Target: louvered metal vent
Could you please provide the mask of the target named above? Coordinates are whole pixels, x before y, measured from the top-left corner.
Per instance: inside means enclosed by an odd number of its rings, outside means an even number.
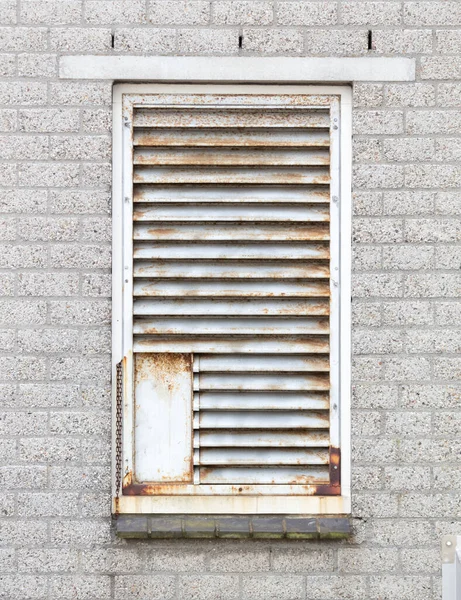
[[[331,426],[330,369],[337,349],[330,345],[331,309],[335,302],[331,292],[338,284],[338,273],[332,275],[331,235],[338,236],[337,223],[330,228],[330,197],[335,194],[339,164],[339,104],[336,96],[298,97],[279,105],[276,99],[237,97],[211,106],[212,97],[198,105],[137,107],[133,115],[133,201],[133,349],[143,360],[166,353],[176,356],[187,372],[190,355],[192,410],[190,420],[192,452],[184,457],[184,473],[176,481],[188,479],[191,486],[209,486],[214,494],[242,484],[248,490],[280,486],[312,486],[312,493],[339,493],[337,426]],[[176,480],[160,475],[157,482]],[[140,366],[137,381],[144,379]]]

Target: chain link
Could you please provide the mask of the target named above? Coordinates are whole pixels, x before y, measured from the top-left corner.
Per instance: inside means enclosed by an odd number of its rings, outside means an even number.
[[[115,477],[115,494],[116,498],[119,498],[121,485],[122,463],[122,403],[123,399],[122,376],[122,362],[119,362],[116,366],[116,432]]]

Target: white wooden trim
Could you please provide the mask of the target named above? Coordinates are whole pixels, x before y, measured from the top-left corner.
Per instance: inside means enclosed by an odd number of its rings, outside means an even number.
[[[112,56],[74,55],[61,57],[59,61],[59,78],[64,79],[101,79],[117,81],[140,81],[175,82],[186,81],[209,82],[301,83],[316,82],[391,81],[415,81],[415,59],[395,57],[324,57],[200,57]]]
[[[132,398],[132,351],[130,343],[123,339],[120,333],[124,308],[121,300],[120,285],[124,277],[122,246],[124,218],[131,220],[132,203],[126,180],[131,174],[123,171],[124,131],[123,117],[131,120],[130,113],[124,113],[131,108],[127,94],[182,94],[186,93],[235,94],[284,94],[335,95],[340,97],[340,154],[341,178],[339,194],[340,226],[340,348],[338,381],[339,393],[341,464],[341,496],[334,497],[290,496],[250,496],[246,497],[208,496],[121,497],[118,504],[119,512],[124,513],[148,512],[159,513],[201,512],[239,514],[288,513],[297,514],[346,514],[351,512],[350,481],[351,474],[350,463],[350,406],[351,356],[350,337],[351,319],[350,315],[351,241],[351,172],[352,150],[352,92],[349,86],[289,86],[169,84],[122,84],[114,86],[113,184],[113,240],[114,316],[113,357],[113,373],[116,363],[124,356],[128,359],[126,399]],[[132,468],[132,424],[131,403],[127,400],[125,418],[129,420],[124,435],[124,473]]]

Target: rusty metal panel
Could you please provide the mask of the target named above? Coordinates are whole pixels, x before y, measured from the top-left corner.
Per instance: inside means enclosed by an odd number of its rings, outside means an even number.
[[[192,443],[191,422],[192,413],[191,398],[192,371],[190,354],[169,354],[137,353],[135,360],[135,473],[138,481],[165,482],[177,482],[186,483],[192,481],[192,460],[191,447]]]
[[[177,381],[171,369],[161,394],[167,401],[160,420],[142,413],[135,426],[145,433],[135,444],[156,444],[161,438],[168,448],[179,442],[179,451],[154,462],[152,450],[143,472],[138,470],[137,445],[135,479],[126,489],[135,494],[278,493],[292,493],[298,486],[304,493],[339,494],[338,464],[339,454],[332,446],[330,331],[331,306],[330,223],[332,174],[336,174],[337,154],[333,147],[332,97],[284,99],[288,106],[276,106],[275,97],[264,97],[263,106],[243,97],[233,97],[231,105],[215,107],[211,98],[188,96],[184,108],[163,105],[160,98],[152,99],[152,106],[135,106],[133,117],[133,312],[132,332],[134,354],[152,367],[148,358],[171,365],[178,361]],[[147,427],[158,427],[162,434],[145,435]],[[152,473],[152,465],[164,464],[164,472]],[[165,382],[161,365],[154,376]]]

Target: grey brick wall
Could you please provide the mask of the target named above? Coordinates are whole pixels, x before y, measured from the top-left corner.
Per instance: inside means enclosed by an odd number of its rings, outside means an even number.
[[[461,534],[461,274],[461,58],[461,3],[457,1],[265,0],[0,0],[0,378],[0,597],[10,600],[97,599],[400,600],[437,600],[441,598],[439,541],[441,534]],[[408,84],[360,83],[354,87],[353,492],[354,536],[348,542],[127,541],[114,539],[110,516],[110,234],[111,83],[57,80],[57,57],[69,53],[196,55],[413,56],[417,61],[417,82]],[[372,30],[373,50],[368,51],[368,30]]]

